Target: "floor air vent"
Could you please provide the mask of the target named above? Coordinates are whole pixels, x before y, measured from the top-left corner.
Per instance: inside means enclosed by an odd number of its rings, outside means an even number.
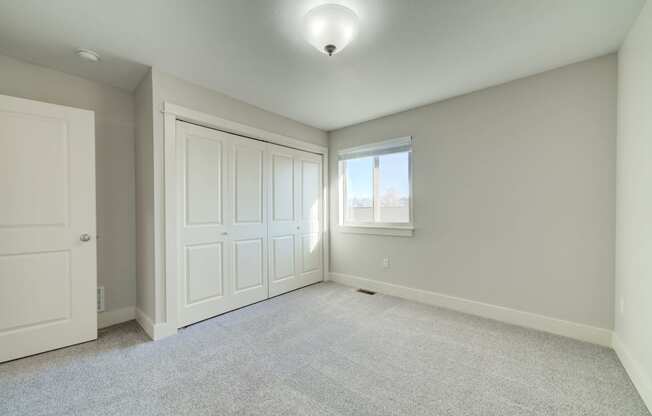
[[[376,292],[360,288],[360,289],[357,290],[357,292],[362,293],[368,295],[375,295],[376,293]]]

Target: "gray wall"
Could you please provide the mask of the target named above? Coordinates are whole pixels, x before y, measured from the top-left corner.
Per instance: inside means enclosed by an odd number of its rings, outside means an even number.
[[[652,407],[652,4],[649,0],[629,34],[619,54],[618,159],[617,192],[616,285],[616,309],[615,342],[622,350],[618,352],[648,405]]]
[[[135,274],[134,153],[134,104],[132,95],[115,88],[53,70],[6,57],[0,55],[0,94],[8,95],[95,111],[97,208],[98,248],[98,284],[105,286],[106,311],[134,306],[136,300],[135,287]]]
[[[195,110],[279,134],[319,145],[326,146],[328,137],[326,132],[306,125],[235,99],[223,94],[188,82],[153,69],[154,89],[155,127],[162,129],[162,116],[160,110],[163,102],[168,101]]]
[[[613,328],[615,157],[617,60],[615,55],[609,55],[412,110],[335,131],[330,133],[331,211],[331,271],[440,293],[609,329]],[[414,197],[415,235],[410,238],[342,233],[337,226],[337,150],[343,148],[408,135],[414,136]],[[382,269],[381,258],[390,257],[391,269]]]
[[[135,145],[136,161],[135,171],[136,195],[136,245],[137,307],[148,317],[154,317],[154,239],[154,198],[153,185],[154,181],[153,162],[153,98],[152,75],[150,70],[137,87],[135,93],[136,141]]]

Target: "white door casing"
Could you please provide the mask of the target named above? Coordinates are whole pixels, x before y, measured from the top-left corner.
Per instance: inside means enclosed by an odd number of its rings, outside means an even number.
[[[265,144],[226,133],[182,122],[177,122],[176,142],[179,226],[178,285],[179,301],[177,326],[181,327],[266,298],[267,294],[267,254],[266,189],[264,176],[266,169]]]
[[[323,218],[322,179],[322,159],[319,155],[275,145],[269,144],[269,171],[268,176],[270,185],[269,224],[269,257],[270,261],[269,280],[269,295],[274,296],[323,280],[322,253],[322,226]]]
[[[96,251],[94,113],[89,111],[0,95],[0,362],[94,339],[97,335],[96,290]]]

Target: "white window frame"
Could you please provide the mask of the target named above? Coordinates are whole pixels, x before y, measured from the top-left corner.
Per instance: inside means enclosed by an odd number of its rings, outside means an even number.
[[[339,228],[341,232],[351,233],[398,236],[409,237],[413,235],[414,229],[414,211],[413,177],[413,141],[411,136],[408,136],[351,148],[343,149],[338,152],[339,192]],[[394,153],[394,149],[398,152],[408,151],[409,211],[409,223],[385,223],[378,221],[380,211],[379,196],[379,155]],[[349,222],[346,217],[346,205],[347,201],[346,184],[346,160],[363,157],[374,157],[373,176],[373,200],[374,222]]]

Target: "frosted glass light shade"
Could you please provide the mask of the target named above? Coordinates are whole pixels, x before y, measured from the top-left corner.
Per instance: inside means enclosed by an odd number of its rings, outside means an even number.
[[[307,13],[304,19],[304,28],[307,41],[317,49],[323,53],[330,55],[338,53],[346,47],[357,34],[358,26],[358,17],[351,9],[337,4],[326,4],[314,8]]]

